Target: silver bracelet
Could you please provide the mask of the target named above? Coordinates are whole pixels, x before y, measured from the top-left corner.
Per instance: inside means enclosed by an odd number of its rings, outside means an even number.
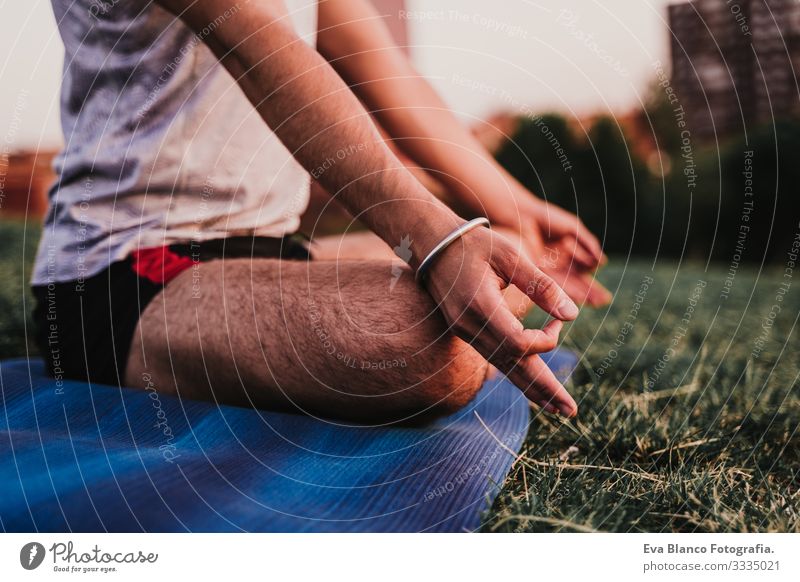
[[[443,239],[434,247],[420,264],[416,271],[415,277],[415,281],[419,283],[427,270],[439,254],[455,241],[470,231],[480,226],[484,226],[491,227],[490,221],[484,217],[480,217],[469,221],[457,228]]]

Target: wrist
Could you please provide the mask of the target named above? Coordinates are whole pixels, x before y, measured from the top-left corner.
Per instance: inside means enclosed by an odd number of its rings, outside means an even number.
[[[487,197],[487,201],[483,206],[482,214],[488,217],[493,225],[506,227],[517,232],[523,232],[530,227],[534,217],[538,215],[540,209],[545,203],[509,175],[505,183],[505,191],[500,195],[495,194]]]
[[[534,196],[528,193],[522,196],[515,196],[512,202],[493,209],[486,214],[494,226],[503,227],[518,233],[523,233],[535,226],[538,212],[538,203]]]
[[[452,231],[447,235],[429,252],[416,269],[416,275],[415,277],[418,283],[425,277],[426,272],[442,253],[446,252],[450,245],[454,243],[459,239],[467,235],[472,231],[481,227],[490,227],[490,223],[488,219],[484,217],[480,217],[464,223]]]
[[[410,248],[411,254],[409,265],[416,271],[422,262],[431,252],[440,243],[455,230],[467,222],[442,204],[442,208],[437,208],[425,215],[419,215],[415,217],[412,225],[410,225],[412,243]]]
[[[401,199],[381,203],[357,216],[366,222],[369,227],[389,245],[397,256],[407,263],[415,271],[427,255],[449,234],[466,221],[434,197],[412,196]]]

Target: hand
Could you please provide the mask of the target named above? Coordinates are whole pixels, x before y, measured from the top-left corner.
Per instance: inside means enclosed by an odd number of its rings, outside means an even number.
[[[600,266],[607,263],[607,258],[603,252],[600,243],[577,216],[553,204],[531,197],[531,203],[525,205],[525,213],[530,215],[541,231],[544,245],[566,250],[574,260],[577,265],[588,271],[593,271]]]
[[[608,304],[612,298],[612,294],[594,279],[593,272],[607,261],[598,241],[575,215],[554,205],[534,198],[528,193],[524,203],[519,204],[519,216],[506,225],[502,219],[495,222],[494,226],[505,226],[512,228],[513,238],[519,238],[523,252],[558,283],[572,299],[581,305],[585,303],[595,308]]]
[[[577,404],[537,354],[553,349],[556,345],[563,321],[575,320],[579,309],[555,282],[516,250],[515,246],[506,239],[485,228],[479,228],[468,233],[452,244],[439,255],[427,273],[426,286],[454,333],[472,346],[522,390],[529,399],[549,411],[572,417],[577,413]],[[506,304],[501,291],[512,283],[544,310],[556,318],[539,330],[525,329]]]

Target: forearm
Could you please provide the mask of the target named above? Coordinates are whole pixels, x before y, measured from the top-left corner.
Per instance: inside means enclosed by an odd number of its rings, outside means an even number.
[[[330,192],[391,246],[396,246],[405,235],[414,239],[412,263],[416,261],[460,220],[437,200],[411,175],[383,142],[365,110],[347,86],[321,56],[297,36],[277,2],[249,2],[215,29],[211,37],[205,39],[264,119],[300,163]],[[185,0],[164,0],[166,6],[179,14],[182,5],[191,5],[181,16],[194,30],[201,30],[223,10],[226,3],[221,0],[208,0],[191,3]]]
[[[422,167],[427,169],[464,205],[476,214],[488,216],[492,221],[509,226],[520,216],[520,207],[538,201],[512,176],[503,168],[473,135],[452,113],[423,77],[403,79],[397,87],[380,92],[386,95],[413,95],[414,105],[410,107],[387,103],[369,105],[376,108],[376,117],[402,151]]]
[[[427,170],[472,211],[508,225],[517,214],[516,204],[529,204],[534,199],[511,175],[506,172],[453,114],[425,79],[416,72],[406,56],[394,44],[388,31],[375,10],[364,0],[329,0],[320,6],[320,50],[369,108],[397,147]]]

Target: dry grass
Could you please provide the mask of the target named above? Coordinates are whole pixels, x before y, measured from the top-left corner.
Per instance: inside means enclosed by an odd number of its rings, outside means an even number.
[[[650,264],[620,262],[601,276],[616,292],[614,303],[606,310],[584,313],[566,334],[565,343],[582,353],[582,364],[570,388],[582,408],[577,421],[563,421],[551,415],[535,413],[525,446],[485,523],[485,531],[698,531],[707,532],[800,531],[800,399],[797,319],[800,314],[800,280],[777,302],[779,284],[784,281],[782,267],[762,272],[740,267],[727,300],[721,294],[728,269],[670,265],[651,270]],[[631,307],[646,275],[654,278],[636,316],[630,319]],[[700,278],[707,282],[688,322],[681,322]],[[677,336],[676,342],[660,374],[657,365]],[[632,323],[622,341],[614,345],[625,321]],[[616,350],[602,374],[598,373],[612,348]],[[782,310],[771,320],[771,306],[778,303]]]

